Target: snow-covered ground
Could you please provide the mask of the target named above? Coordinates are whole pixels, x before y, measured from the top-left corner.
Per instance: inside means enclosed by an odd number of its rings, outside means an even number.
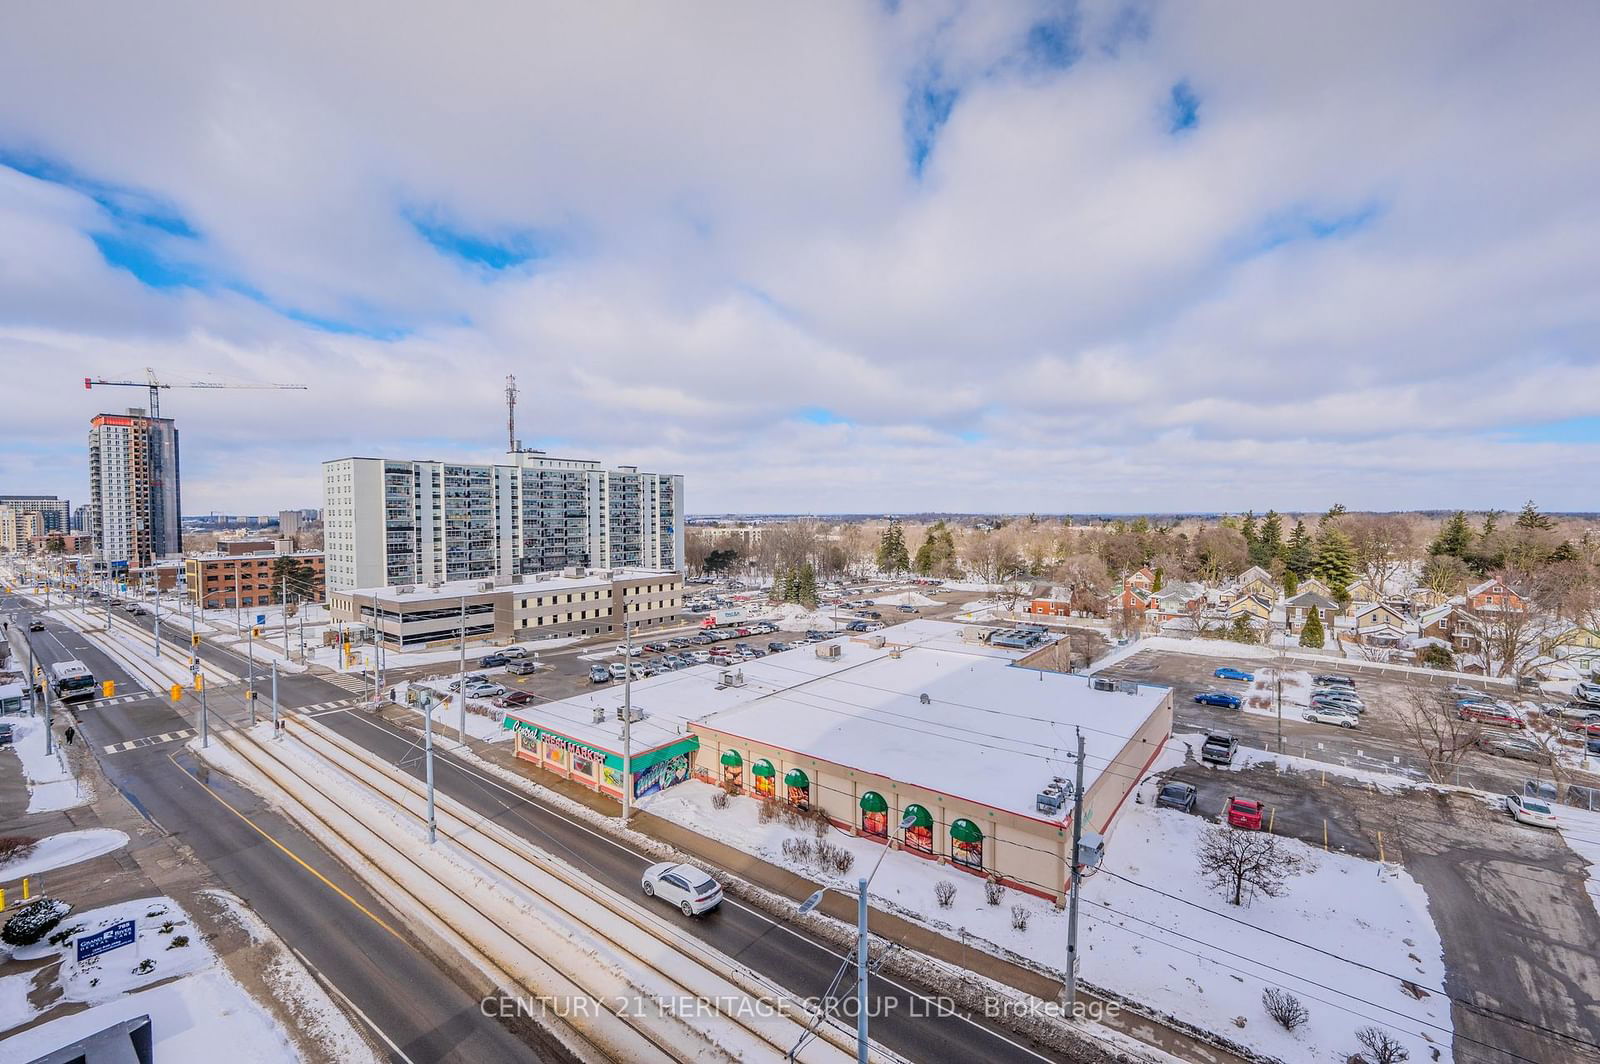
[[[126,833],[113,829],[87,829],[56,834],[39,840],[27,854],[0,865],[0,882],[13,882],[25,877],[67,866],[120,849],[129,841]]]
[[[1332,1053],[1361,1022],[1347,1011],[1367,1009],[1344,994],[1376,1001],[1400,1015],[1379,1014],[1386,1026],[1407,1037],[1415,1059],[1428,1059],[1421,1032],[1446,1045],[1450,1037],[1449,1006],[1437,994],[1419,1001],[1404,994],[1395,979],[1372,974],[1311,948],[1274,938],[1272,931],[1434,988],[1443,980],[1442,948],[1420,887],[1401,870],[1349,856],[1317,852],[1291,839],[1283,842],[1311,860],[1316,868],[1293,882],[1287,896],[1234,909],[1199,880],[1193,852],[1206,820],[1153,807],[1153,789],[1142,804],[1129,804],[1107,847],[1106,874],[1094,876],[1084,887],[1082,976],[1087,980],[1286,1060],[1344,1060]],[[735,797],[724,810],[713,808],[713,785],[690,781],[640,801],[640,808],[820,882],[848,889],[883,856],[870,890],[875,903],[976,948],[1017,955],[1057,973],[1065,964],[1066,914],[1046,899],[1008,889],[998,905],[989,905],[980,878],[831,828],[825,839],[855,855],[852,867],[842,874],[784,852],[785,839],[816,841],[809,826],[791,827],[777,819],[761,824],[755,800]],[[1265,1016],[1259,999],[1266,986],[1286,987],[1312,1008],[1312,1023],[1297,1034],[1286,1032]],[[938,908],[933,888],[942,879],[957,887],[950,909]],[[1164,766],[1183,761],[1183,736],[1161,759]],[[1329,991],[1272,971],[1275,967],[1324,983]],[[1026,929],[1014,925],[1012,906],[1022,906]],[[1160,887],[1177,901],[1137,884]],[[1244,1028],[1234,1026],[1234,1016],[1246,1017]]]
[[[69,915],[58,930],[82,927],[82,933],[92,933],[128,919],[136,920],[137,942],[78,964],[72,937],[53,947],[47,941],[12,951],[20,959],[61,958],[56,981],[63,1000],[87,1003],[93,1007],[45,1023],[0,1042],[0,1055],[9,1060],[29,1060],[117,1022],[149,1013],[157,1058],[177,1061],[226,1060],[233,1064],[274,1064],[301,1059],[288,1034],[228,974],[182,908],[168,898],[154,896]],[[0,1021],[6,1030],[33,1017],[34,1009],[24,1000],[18,1005],[16,980],[33,981],[32,972],[0,981]],[[175,945],[179,935],[188,936],[186,945]],[[152,983],[167,980],[159,987],[144,989]]]
[[[1257,668],[1252,674],[1254,679],[1242,696],[1244,713],[1274,717],[1278,714],[1278,674],[1275,668]],[[1283,709],[1285,717],[1298,718],[1309,706],[1312,674],[1307,670],[1283,669],[1281,689]],[[1233,681],[1219,681],[1219,689],[1226,689]]]
[[[437,734],[443,732],[454,734],[460,722],[460,713],[456,694],[448,690],[448,685],[454,681],[454,675],[398,684],[395,699],[400,705],[417,713],[419,727],[421,712],[407,703],[407,693],[413,686],[431,689],[442,701],[436,704],[433,711],[433,728]],[[512,733],[501,726],[505,711],[492,705],[490,700],[468,698],[467,703],[466,725],[468,737],[492,743],[510,741]]]
[[[1553,805],[1559,821],[1558,830],[1570,848],[1588,864],[1586,889],[1596,909],[1600,913],[1600,810],[1591,811],[1564,805]]]
[[[75,807],[92,801],[95,797],[92,785],[75,777],[58,734],[52,753],[45,752],[45,730],[43,717],[9,717],[14,729],[13,748],[20,759],[30,793],[28,813],[56,811]]]

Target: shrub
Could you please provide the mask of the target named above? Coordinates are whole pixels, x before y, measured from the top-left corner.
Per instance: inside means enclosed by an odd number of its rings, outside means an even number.
[[[1026,930],[1030,916],[1030,912],[1027,906],[1022,904],[1013,904],[1010,909],[1011,917],[1011,925],[1015,930],[1022,931]]]
[[[769,800],[764,800],[759,803],[758,810],[758,822],[765,824],[772,822],[776,815],[777,810],[775,804]]]
[[[0,839],[0,863],[5,863],[21,859],[29,855],[34,849],[36,845],[36,840],[27,836],[3,835]]]
[[[48,941],[51,946],[59,946],[86,930],[88,925],[80,923],[74,923],[63,928],[59,928],[49,936]]]
[[[1006,892],[1005,887],[996,880],[987,880],[984,885],[985,898],[988,905],[993,906],[1000,905]]]
[[[950,908],[957,891],[955,884],[947,880],[940,880],[935,885],[934,890],[939,907],[945,909]]]
[[[1276,988],[1269,987],[1263,992],[1262,999],[1263,1006],[1268,1015],[1287,1030],[1292,1031],[1309,1020],[1309,1012],[1299,999],[1293,995]]]
[[[153,959],[147,958],[143,960],[131,970],[131,974],[142,975],[153,971],[156,966],[156,962]]]
[[[1359,1060],[1367,1064],[1402,1064],[1410,1059],[1410,1053],[1398,1040],[1381,1029],[1370,1026],[1357,1030],[1356,1036],[1364,1051],[1355,1055],[1351,1060]]]
[[[804,838],[789,837],[782,841],[782,851],[785,857],[793,861],[801,863],[809,863],[813,857],[813,847],[811,841]]]
[[[829,832],[831,824],[827,817],[820,810],[816,810],[811,814],[812,818],[812,829],[816,838],[821,839],[825,837]]]
[[[165,934],[171,934],[174,930],[176,925],[173,921],[170,920],[163,922],[158,933]]]
[[[175,935],[169,944],[168,949],[187,947],[190,941],[188,935]]]
[[[0,931],[0,941],[15,946],[35,945],[54,929],[72,910],[72,906],[65,902],[47,897],[41,897],[27,903],[8,920]]]
[[[854,865],[855,855],[850,850],[838,846],[832,860],[834,871],[842,875],[848,873]]]
[[[729,796],[725,791],[719,790],[712,794],[711,799],[711,804],[713,808],[720,810],[727,809],[729,802]]]

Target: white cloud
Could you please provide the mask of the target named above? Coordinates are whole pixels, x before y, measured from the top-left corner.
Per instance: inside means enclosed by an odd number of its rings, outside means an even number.
[[[920,5],[467,5],[405,13],[381,4],[107,8],[88,22],[58,4],[13,10],[0,37],[0,152],[37,154],[173,207],[200,236],[168,241],[211,286],[154,290],[103,261],[88,234],[112,223],[89,195],[0,166],[0,365],[16,403],[0,465],[9,490],[85,494],[82,442],[88,416],[144,397],[83,391],[82,376],[308,381],[309,393],[171,391],[162,401],[183,429],[186,508],[259,510],[316,503],[319,460],[344,453],[495,454],[504,433],[500,389],[508,371],[523,385],[518,434],[572,453],[687,472],[691,510],[1077,509],[1513,505],[1532,493],[1548,508],[1592,508],[1585,477],[1600,444],[1524,443],[1510,427],[1591,415],[1600,379],[1600,224],[1594,6],[1550,4],[1536,20],[1488,3],[1238,9],[1204,4],[1086,4],[1076,12],[1076,61],[1061,70],[1030,59],[1027,32],[1053,4]],[[424,211],[474,235],[535,231],[553,253],[487,279],[422,240],[405,212]],[[903,107],[928,78],[957,97],[918,178],[907,163]],[[323,331],[283,316],[285,311],[405,331],[389,341]],[[1179,80],[1199,96],[1198,126],[1172,137],[1166,106]],[[1365,223],[1320,240],[1315,227],[1365,216]]]

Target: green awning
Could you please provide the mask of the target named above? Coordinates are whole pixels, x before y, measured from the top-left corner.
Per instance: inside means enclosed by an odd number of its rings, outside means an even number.
[[[863,811],[869,813],[886,813],[888,809],[885,799],[875,791],[867,791],[862,794],[860,801],[860,806]]]
[[[931,815],[925,807],[913,803],[905,807],[904,815],[913,817],[913,827],[931,829],[933,822]]]
[[[736,768],[742,766],[742,759],[740,755],[737,751],[729,749],[724,751],[721,756],[720,761],[722,765]]]
[[[809,780],[807,774],[801,769],[795,768],[788,771],[785,776],[785,783],[786,787],[795,788],[809,788]]]
[[[972,821],[965,819],[958,819],[950,824],[950,834],[953,839],[972,844],[981,844],[983,837],[981,830]]]
[[[765,759],[761,759],[753,763],[751,770],[753,776],[769,778],[775,776],[775,770],[771,762]]]

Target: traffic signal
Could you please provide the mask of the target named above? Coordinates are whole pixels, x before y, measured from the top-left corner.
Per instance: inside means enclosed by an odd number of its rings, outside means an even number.
[[[193,678],[193,689],[197,692],[203,691],[204,681],[203,674],[196,672]]]
[[[191,645],[194,647],[198,647],[201,642],[201,637],[197,634],[191,634]]]
[[[169,693],[172,702],[176,703],[181,701],[183,696],[183,689],[181,684],[173,683],[170,687]]]

